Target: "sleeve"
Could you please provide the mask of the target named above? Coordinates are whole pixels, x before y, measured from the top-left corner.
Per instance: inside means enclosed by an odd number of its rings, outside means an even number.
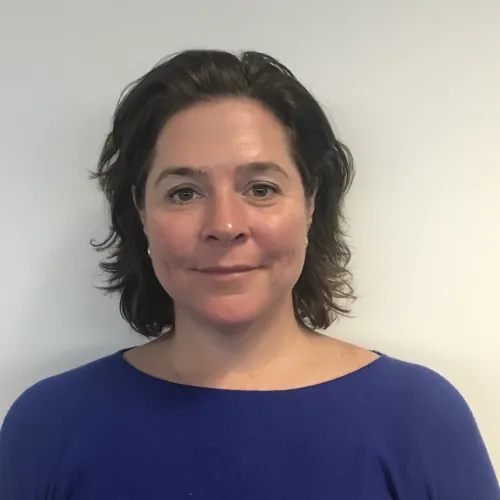
[[[14,403],[9,410],[0,429],[0,500],[46,500],[54,498],[54,493],[51,489],[51,478],[57,462],[58,436],[56,429],[57,425],[47,412],[47,400],[37,386],[33,386],[22,394]]]
[[[437,391],[427,403],[433,405],[429,413],[429,419],[426,425],[430,438],[428,442],[429,450],[429,477],[433,478],[433,488],[435,500],[500,500],[500,487],[491,461],[473,414],[462,396],[449,382],[441,378],[438,383]]]

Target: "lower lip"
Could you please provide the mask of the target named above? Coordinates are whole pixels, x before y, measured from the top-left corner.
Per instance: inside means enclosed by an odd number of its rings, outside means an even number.
[[[222,281],[224,282],[229,281],[233,281],[245,278],[255,271],[257,269],[249,269],[251,270],[244,271],[224,273],[220,272],[206,272],[202,271],[201,274],[209,277],[217,281]]]

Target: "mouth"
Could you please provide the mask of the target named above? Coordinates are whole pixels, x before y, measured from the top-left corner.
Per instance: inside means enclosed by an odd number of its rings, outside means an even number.
[[[207,267],[198,269],[198,271],[205,274],[216,275],[222,275],[220,276],[229,275],[235,275],[247,273],[258,269],[258,267],[252,266],[239,265],[237,266],[229,266],[225,267],[219,266]]]

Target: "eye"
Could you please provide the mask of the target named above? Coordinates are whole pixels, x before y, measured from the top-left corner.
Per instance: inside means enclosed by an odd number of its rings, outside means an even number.
[[[265,183],[257,183],[252,186],[249,191],[257,198],[266,198],[274,195],[279,193],[279,188],[273,185]]]
[[[172,203],[177,204],[183,204],[188,203],[196,198],[200,196],[194,189],[187,187],[181,187],[183,188],[176,189],[168,193],[168,198]]]

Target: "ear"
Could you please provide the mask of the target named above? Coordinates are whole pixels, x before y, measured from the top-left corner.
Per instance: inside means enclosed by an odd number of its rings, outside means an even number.
[[[315,188],[312,194],[308,200],[306,201],[307,219],[307,229],[309,232],[309,230],[311,226],[315,208],[316,196],[317,192],[317,188]]]
[[[137,210],[139,216],[145,233],[146,233],[145,222],[145,215],[143,206],[142,208],[141,208],[138,203],[136,186],[132,186],[132,190],[131,188],[133,201],[136,210]]]

